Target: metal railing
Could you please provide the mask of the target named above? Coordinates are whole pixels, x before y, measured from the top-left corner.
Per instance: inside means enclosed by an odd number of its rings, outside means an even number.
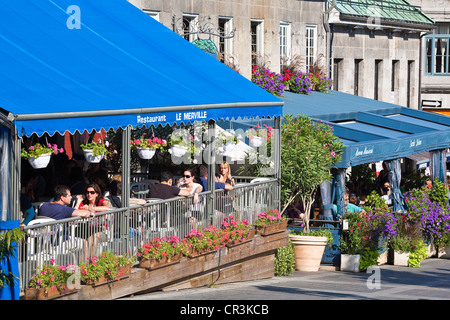
[[[219,229],[224,217],[232,215],[239,220],[247,219],[251,224],[255,221],[258,213],[267,209],[273,209],[277,208],[275,191],[279,188],[276,178],[256,183],[244,183],[237,185],[232,191],[216,190],[213,200],[211,191],[199,193],[198,202],[194,203],[194,197],[179,197],[167,200],[151,200],[146,205],[115,209],[99,213],[92,219],[72,218],[61,220],[53,220],[41,218],[35,219],[33,224],[23,228],[27,235],[26,240],[19,246],[18,251],[20,282],[21,294],[23,292],[37,268],[47,264],[53,259],[55,264],[64,266],[68,264],[79,265],[82,261],[86,262],[92,257],[100,255],[104,250],[120,254],[134,255],[141,246],[156,237],[178,236],[181,240],[191,229],[201,229],[213,225]]]

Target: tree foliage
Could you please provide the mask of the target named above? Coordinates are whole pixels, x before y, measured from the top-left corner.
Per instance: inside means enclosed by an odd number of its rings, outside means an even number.
[[[330,170],[335,164],[341,160],[341,156],[343,149],[343,143],[332,133],[333,129],[330,125],[319,120],[315,121],[308,117],[303,115],[285,115],[281,133],[281,196],[283,211],[297,198],[301,199],[305,213],[305,227],[308,231],[308,226],[309,214],[316,190],[320,183],[331,178]]]

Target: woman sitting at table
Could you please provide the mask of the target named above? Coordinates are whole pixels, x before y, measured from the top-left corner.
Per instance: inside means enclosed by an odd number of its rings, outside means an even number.
[[[96,212],[105,211],[110,209],[109,204],[107,200],[103,198],[101,189],[100,188],[96,183],[91,183],[86,187],[85,191],[85,195],[86,199],[82,200],[78,207],[78,209],[86,209],[86,211],[89,207],[91,208]]]
[[[194,195],[194,199],[193,203],[198,203],[198,195],[201,191],[202,193],[203,187],[199,184],[195,182],[194,183],[195,173],[194,169],[185,169],[183,177],[178,180],[177,185],[180,189],[185,189],[192,195]]]
[[[226,162],[225,161],[219,165],[219,172],[216,182],[220,182],[222,183],[229,184],[234,187],[235,183],[234,179],[231,175],[230,165]]]

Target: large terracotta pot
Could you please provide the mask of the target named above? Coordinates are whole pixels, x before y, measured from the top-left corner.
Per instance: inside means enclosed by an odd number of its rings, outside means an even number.
[[[294,246],[295,269],[299,271],[315,272],[319,270],[322,258],[325,248],[327,244],[327,237],[305,236],[289,235],[289,237]]]

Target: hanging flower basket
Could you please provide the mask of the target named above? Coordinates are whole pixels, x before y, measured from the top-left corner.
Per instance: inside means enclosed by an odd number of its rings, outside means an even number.
[[[172,145],[170,148],[172,156],[179,157],[181,157],[185,155],[188,150],[188,148],[183,146],[178,145],[174,144],[176,145]]]
[[[251,147],[255,147],[256,148],[261,146],[262,145],[264,141],[262,137],[254,136],[250,136],[249,139],[249,143]]]
[[[83,150],[85,159],[90,163],[98,163],[103,159],[104,155],[105,154],[95,155],[94,156],[93,150],[88,149],[84,149],[86,150]]]
[[[166,141],[152,135],[151,139],[142,137],[134,140],[131,140],[130,143],[131,148],[137,150],[138,156],[142,159],[152,159],[155,154],[157,149],[163,152],[166,145],[168,145]]]
[[[92,143],[82,144],[80,146],[82,150],[83,150],[85,159],[90,163],[98,163],[102,160],[104,156],[110,154],[110,153],[106,147],[106,145],[101,143],[91,142]]]
[[[156,152],[156,149],[144,148],[137,148],[137,151],[138,155],[141,159],[145,159],[147,160],[153,158]]]
[[[49,154],[44,154],[36,157],[32,157],[28,158],[28,161],[33,168],[35,169],[39,169],[47,167],[50,161],[51,156],[50,152]]]
[[[26,148],[22,148],[21,153],[21,157],[27,160],[34,169],[39,169],[47,167],[50,161],[51,155],[60,153],[64,152],[64,148],[58,148],[56,144],[52,145],[49,143],[46,145],[38,143],[36,145],[30,146]]]

